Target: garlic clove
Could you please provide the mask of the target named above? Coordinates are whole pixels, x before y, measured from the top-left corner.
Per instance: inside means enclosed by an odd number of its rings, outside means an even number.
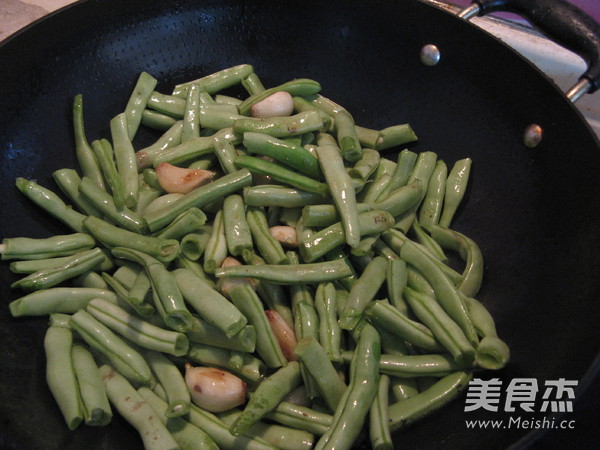
[[[292,114],[294,106],[292,96],[287,92],[283,91],[278,91],[251,106],[251,117],[264,118],[283,116],[288,116]]]
[[[190,169],[178,167],[164,161],[155,168],[158,181],[162,188],[169,193],[181,193],[185,194],[198,187],[208,183],[215,177],[216,173],[212,171],[200,169]]]
[[[285,357],[289,361],[297,361],[298,359],[294,351],[297,344],[295,332],[281,316],[277,311],[273,310],[265,310],[269,323]]]
[[[273,238],[274,238],[284,246],[289,247],[298,247],[298,242],[296,229],[292,227],[288,226],[274,226],[269,228],[269,232]]]
[[[185,369],[185,381],[193,403],[206,410],[215,413],[223,412],[244,404],[246,400],[247,387],[245,382],[236,376],[229,372],[221,369],[210,367],[194,367],[190,364],[186,362]]]

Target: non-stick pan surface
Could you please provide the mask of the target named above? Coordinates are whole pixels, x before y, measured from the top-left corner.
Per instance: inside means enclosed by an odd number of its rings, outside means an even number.
[[[348,108],[359,125],[376,128],[409,121],[419,136],[415,151],[433,150],[449,164],[466,156],[473,158],[472,185],[454,226],[479,243],[485,258],[485,281],[478,298],[489,308],[497,322],[499,333],[512,348],[512,362],[500,373],[479,373],[484,380],[499,376],[505,387],[515,378],[535,378],[540,383],[561,378],[582,381],[599,350],[600,186],[600,145],[577,111],[541,73],[493,38],[455,17],[414,1],[219,1],[85,1],[52,15],[0,46],[0,175],[3,189],[0,198],[0,228],[2,236],[44,237],[68,231],[55,220],[47,217],[18,193],[12,181],[18,176],[37,179],[41,184],[55,189],[50,173],[62,167],[76,167],[70,117],[72,96],[83,93],[88,139],[109,137],[108,120],[121,111],[140,71],[148,71],[161,81],[157,90],[168,93],[174,84],[241,63],[251,63],[267,87],[298,77],[316,78],[322,85],[322,93]],[[42,340],[47,318],[11,319],[6,304],[18,294],[8,289],[15,276],[2,264],[0,326],[0,443],[10,448],[29,449],[138,448],[141,444],[135,432],[117,416],[107,429],[85,428],[68,432],[45,384]],[[403,448],[505,448],[532,431],[523,429],[466,429],[465,419],[508,418],[508,413],[465,412],[462,398],[440,412],[396,434]],[[544,128],[544,140],[533,150],[522,144],[523,129],[533,122]],[[418,60],[421,46],[432,43],[441,49],[441,63],[431,68]],[[157,136],[148,132],[136,137],[137,149]],[[537,416],[519,410],[512,415]]]

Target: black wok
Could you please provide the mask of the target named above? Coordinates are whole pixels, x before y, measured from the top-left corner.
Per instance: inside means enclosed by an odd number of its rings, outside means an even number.
[[[544,75],[510,49],[465,21],[417,1],[256,1],[214,0],[144,1],[85,0],[48,17],[0,46],[0,175],[3,189],[0,198],[0,235],[45,237],[67,231],[60,223],[44,215],[14,189],[14,177],[36,178],[43,185],[54,188],[50,174],[58,168],[75,166],[70,111],[73,95],[83,93],[88,138],[109,137],[108,120],[121,111],[139,72],[148,71],[161,81],[157,90],[167,93],[177,83],[241,63],[251,63],[267,87],[298,77],[314,78],[322,84],[323,94],[344,105],[361,125],[376,128],[409,121],[420,138],[414,150],[432,150],[449,163],[469,155],[473,160],[472,185],[454,226],[478,242],[485,257],[485,281],[479,297],[496,318],[499,333],[512,348],[512,362],[498,374],[479,374],[485,380],[499,375],[505,386],[515,378],[534,378],[540,382],[562,378],[588,384],[598,367],[593,362],[600,349],[600,277],[600,182],[600,144],[576,109]],[[141,444],[135,432],[118,416],[107,429],[82,428],[69,433],[45,384],[43,342],[46,318],[11,319],[6,304],[17,296],[8,286],[15,278],[2,263],[0,337],[0,444],[11,449],[139,448]],[[508,418],[506,413],[465,412],[462,398],[435,415],[398,433],[395,441],[404,448],[502,448],[539,437],[541,430],[465,428],[465,419]],[[541,145],[532,149],[522,145],[523,130],[534,122],[545,129]],[[442,56],[439,64],[430,68],[419,61],[419,49],[430,42],[438,46]],[[148,131],[135,138],[137,149],[157,136]],[[542,416],[521,411],[521,416]]]

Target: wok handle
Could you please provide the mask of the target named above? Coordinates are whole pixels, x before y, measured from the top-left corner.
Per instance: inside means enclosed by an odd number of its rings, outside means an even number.
[[[463,11],[471,10],[470,14],[484,15],[496,11],[505,11],[515,13],[525,18],[556,43],[576,53],[587,62],[587,70],[579,79],[579,83],[568,91],[567,96],[574,102],[585,93],[592,93],[600,88],[600,25],[582,10],[570,3],[564,0],[474,0],[472,6]],[[460,15],[466,19],[465,14]]]

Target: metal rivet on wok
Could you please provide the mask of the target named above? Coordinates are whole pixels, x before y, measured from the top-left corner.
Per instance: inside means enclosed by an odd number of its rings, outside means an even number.
[[[434,66],[439,62],[440,58],[440,52],[437,46],[432,44],[427,44],[421,48],[420,55],[421,60],[423,64],[430,66]]]
[[[525,130],[523,138],[523,142],[527,147],[532,148],[536,147],[541,142],[543,134],[543,130],[541,126],[537,124],[530,124]]]

